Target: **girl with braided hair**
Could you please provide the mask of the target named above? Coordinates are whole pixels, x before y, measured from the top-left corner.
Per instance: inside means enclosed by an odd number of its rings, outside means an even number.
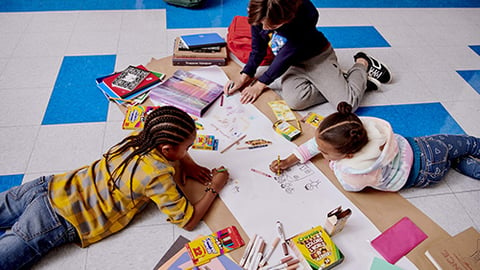
[[[136,214],[143,210],[149,201],[153,201],[166,216],[168,221],[186,229],[191,230],[198,224],[228,180],[229,174],[224,167],[210,170],[195,163],[187,152],[196,137],[195,123],[190,116],[181,110],[171,106],[164,106],[153,111],[147,116],[143,130],[127,137],[107,151],[101,159],[95,161],[90,165],[66,173],[42,177],[0,193],[0,229],[11,229],[0,237],[0,264],[2,269],[20,269],[30,267],[51,249],[66,243],[75,242],[82,247],[86,247],[126,227]],[[188,176],[208,186],[203,196],[197,203],[191,203],[178,189],[173,176],[179,172],[182,184]],[[174,168],[173,162],[178,162],[178,166]]]
[[[303,163],[320,153],[330,162],[330,167],[346,191],[360,191],[367,187],[371,187],[378,190],[395,192],[401,189],[413,187],[425,187],[439,182],[445,175],[449,169],[453,168],[464,175],[480,180],[480,138],[466,135],[435,135],[419,137],[405,137],[393,133],[391,126],[387,121],[373,117],[359,117],[352,113],[352,106],[345,102],[340,102],[337,107],[337,112],[330,115],[323,120],[317,129],[313,138],[296,148],[293,153],[283,160],[271,162],[270,168],[274,173],[278,170],[284,170],[299,162]]]

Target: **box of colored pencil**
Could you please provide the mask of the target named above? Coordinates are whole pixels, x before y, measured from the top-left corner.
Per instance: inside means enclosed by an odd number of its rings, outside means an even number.
[[[196,138],[192,146],[193,150],[194,149],[211,150],[214,151],[218,149],[218,139],[216,139],[214,135],[211,135],[197,134]]]
[[[230,226],[228,227],[206,236],[202,236],[190,242],[185,245],[190,256],[195,265],[198,266],[204,264],[208,262],[212,259],[236,249],[244,245],[244,241],[235,226]]]

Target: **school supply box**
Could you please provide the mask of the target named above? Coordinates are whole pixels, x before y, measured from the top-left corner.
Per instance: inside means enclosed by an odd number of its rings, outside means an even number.
[[[202,236],[190,242],[185,245],[190,256],[190,257],[196,266],[204,264],[208,262],[212,259],[236,249],[244,245],[244,241],[235,226],[231,226],[206,236]]]
[[[298,234],[287,240],[288,243],[299,260],[304,269],[312,269],[316,270],[320,269],[325,270],[330,269],[339,264],[344,260],[344,256],[327,233],[320,225],[304,232]]]

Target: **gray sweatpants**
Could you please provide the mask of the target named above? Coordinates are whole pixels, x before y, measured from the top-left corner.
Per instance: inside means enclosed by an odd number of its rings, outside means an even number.
[[[336,109],[338,102],[345,101],[352,105],[354,111],[357,108],[364,95],[366,89],[367,75],[367,69],[364,65],[356,63],[345,73],[340,69],[335,52],[332,47],[328,47],[324,52],[297,65],[290,67],[285,73],[282,78],[282,97],[293,110],[303,110],[312,106],[328,102]]]

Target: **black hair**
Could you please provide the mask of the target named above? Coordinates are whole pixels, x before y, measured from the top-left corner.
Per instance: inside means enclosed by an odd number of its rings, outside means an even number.
[[[133,176],[138,165],[143,156],[159,146],[159,145],[170,144],[175,146],[192,137],[196,130],[195,122],[189,115],[180,109],[172,106],[163,106],[151,111],[146,117],[143,129],[137,134],[133,134],[125,138],[120,142],[108,150],[104,155],[108,164],[115,156],[121,155],[131,149],[133,149],[112,172],[108,171],[109,175],[109,185],[111,189],[115,189],[119,180],[124,172],[128,164],[133,161],[135,162],[133,169],[130,176],[130,184],[133,182]],[[130,185],[131,197],[133,202],[133,191]],[[107,170],[109,168],[107,163]]]
[[[357,115],[352,112],[352,106],[346,102],[340,102],[337,106],[337,112],[326,117],[320,124],[318,128],[318,137],[319,139],[328,143],[334,147],[339,153],[346,154],[352,154],[357,152],[365,146],[368,142],[368,136],[363,124]]]

